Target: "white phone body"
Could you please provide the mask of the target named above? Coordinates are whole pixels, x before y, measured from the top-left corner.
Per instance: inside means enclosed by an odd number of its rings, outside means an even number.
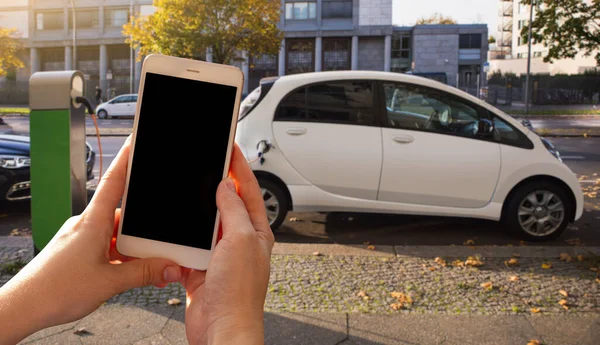
[[[138,125],[144,114],[140,114],[144,100],[144,87],[148,73],[235,87],[235,102],[231,115],[228,143],[223,166],[221,179],[227,177],[231,158],[243,85],[243,73],[238,67],[211,63],[162,55],[153,54],[146,57],[143,63],[132,135],[132,141],[127,172],[126,184],[121,206],[121,220],[119,224],[116,244],[116,248],[119,253],[126,256],[138,258],[160,257],[170,259],[182,266],[200,270],[206,270],[216,243],[220,222],[219,213],[217,209],[212,232],[212,241],[209,250],[196,247],[160,241],[122,233],[124,224],[127,217],[127,200],[131,174],[136,148],[136,140],[138,136]],[[207,148],[189,147],[190,154],[196,154]],[[194,199],[193,190],[189,190],[190,198]],[[181,101],[195,102],[198,100],[190,99]],[[195,217],[191,215],[176,215],[183,217]],[[158,202],[169,202],[169,200],[159,200]],[[164,228],[167,233],[173,229]],[[190,221],[190,225],[192,228],[194,222]],[[168,103],[173,100],[163,100]],[[181,180],[173,178],[175,182]],[[171,215],[163,215],[167,218]]]

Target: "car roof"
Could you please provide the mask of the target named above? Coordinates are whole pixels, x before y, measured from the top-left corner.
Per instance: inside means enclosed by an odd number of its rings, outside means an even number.
[[[290,91],[303,85],[319,82],[334,80],[368,79],[381,80],[386,80],[424,86],[440,90],[466,99],[494,113],[500,113],[505,120],[518,127],[527,134],[530,130],[511,116],[496,108],[484,101],[452,86],[427,78],[415,75],[393,72],[354,70],[345,70],[343,71],[333,71],[311,72],[282,76],[277,79],[274,84],[285,87]]]

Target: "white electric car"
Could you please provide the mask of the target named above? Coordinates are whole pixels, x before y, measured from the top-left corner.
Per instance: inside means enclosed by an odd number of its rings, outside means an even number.
[[[266,79],[242,101],[237,128],[236,141],[251,164],[261,186],[271,227],[278,228],[289,210],[300,212],[371,212],[481,218],[502,221],[511,229],[532,240],[550,239],[560,235],[568,223],[581,217],[583,210],[583,195],[576,176],[561,160],[560,156],[551,143],[503,112],[458,89],[425,78],[396,73],[365,71],[341,71],[310,73]]]
[[[111,117],[118,117],[122,116],[133,117],[135,114],[137,103],[138,94],[124,94],[124,95],[120,95],[111,99],[106,102],[102,103],[97,106],[96,111],[97,116],[101,119],[105,119]]]

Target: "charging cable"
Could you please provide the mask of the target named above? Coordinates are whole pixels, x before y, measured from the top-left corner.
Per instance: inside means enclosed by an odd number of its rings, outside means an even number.
[[[247,162],[250,164],[260,160],[260,164],[263,165],[265,160],[264,155],[264,153],[267,153],[272,147],[270,140],[261,140],[257,145],[257,157]]]
[[[102,168],[103,164],[102,157],[103,157],[102,152],[101,139],[100,141],[99,129],[96,117],[94,111],[94,109],[91,103],[86,97],[79,96],[75,98],[75,102],[83,104],[86,108],[88,112],[91,116],[95,127],[99,152],[99,174],[98,181],[100,181],[102,177]]]

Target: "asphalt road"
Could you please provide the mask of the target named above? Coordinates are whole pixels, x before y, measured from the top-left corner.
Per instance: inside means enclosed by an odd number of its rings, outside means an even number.
[[[583,118],[579,119],[567,118],[538,119],[530,120],[534,128],[562,129],[564,128],[575,129],[596,128],[600,128],[600,117],[596,117],[592,118]]]
[[[286,242],[361,244],[368,242],[375,244],[445,245],[459,245],[471,238],[478,244],[519,245],[519,239],[511,236],[498,223],[482,220],[373,214],[337,213],[322,214],[318,213],[290,213],[283,225],[276,234],[277,241]],[[600,174],[600,138],[553,138],[552,140],[560,151],[565,163],[577,174],[587,176],[582,182],[583,187],[595,184],[598,177],[594,173]],[[543,244],[550,245],[565,245],[565,239],[579,238],[584,245],[600,245],[600,210],[593,210],[593,205],[600,205],[600,199],[588,200],[589,211],[584,212],[582,219],[571,225],[561,238]],[[12,228],[28,226],[28,206],[20,206],[16,206],[6,212],[7,216],[0,221],[0,235],[6,235]],[[103,172],[105,172],[127,137],[102,137],[103,159]],[[95,138],[90,137],[88,140],[98,155],[99,152]],[[99,174],[100,163],[99,157],[93,170],[97,178]]]

